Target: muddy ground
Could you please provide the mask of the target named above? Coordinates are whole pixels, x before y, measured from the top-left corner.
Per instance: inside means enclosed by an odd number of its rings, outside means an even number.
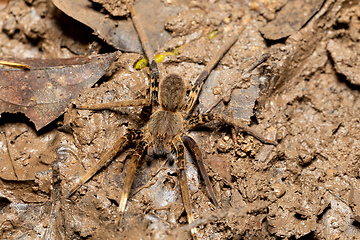
[[[203,112],[236,81],[240,80],[237,88],[212,111],[230,116],[236,121],[246,122],[269,139],[279,141],[277,146],[267,145],[231,126],[218,123],[210,124],[189,133],[198,143],[203,153],[212,185],[222,208],[217,210],[209,199],[203,182],[191,155],[187,153],[187,171],[195,220],[199,239],[360,239],[360,155],[356,152],[360,146],[360,101],[359,59],[360,49],[360,2],[339,0],[313,1],[295,10],[288,6],[295,1],[235,1],[164,1],[168,8],[181,8],[180,13],[166,19],[162,25],[172,32],[171,37],[155,49],[157,54],[177,49],[180,54],[166,57],[159,64],[161,78],[174,71],[185,79],[188,93],[196,78],[220,46],[245,23],[246,28],[209,77],[200,96],[194,115]],[[149,92],[149,67],[135,70],[134,65],[144,55],[123,52],[105,75],[93,88],[84,89],[60,117],[41,130],[36,131],[33,123],[22,114],[2,114],[0,122],[0,239],[191,239],[178,183],[176,164],[160,159],[143,159],[136,174],[121,228],[116,228],[117,209],[129,158],[134,152],[133,144],[120,153],[71,197],[66,198],[68,191],[128,129],[138,129],[145,125],[141,107],[96,111],[75,109],[74,105],[146,98]],[[91,29],[71,18],[55,7],[50,0],[11,0],[0,12],[0,56],[21,58],[63,58],[117,51],[113,45],[93,34]],[[111,1],[94,1],[96,10],[114,18],[129,12],[122,4],[111,5]],[[265,53],[270,57],[244,79],[242,73]],[[147,19],[155,24],[157,19]]]

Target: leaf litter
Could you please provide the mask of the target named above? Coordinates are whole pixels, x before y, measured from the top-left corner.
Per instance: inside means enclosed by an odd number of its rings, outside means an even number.
[[[106,42],[119,50],[129,52],[142,52],[142,48],[138,37],[130,18],[126,18],[129,12],[128,7],[121,8],[126,5],[120,1],[93,1],[98,2],[108,10],[111,14],[103,14],[91,7],[91,2],[84,0],[80,0],[75,2],[67,0],[53,0],[53,3],[60,9],[69,16],[90,27],[94,32],[98,36]],[[163,45],[170,37],[169,32],[165,31],[164,26],[165,19],[170,16],[175,14],[181,10],[181,5],[168,7],[159,0],[144,1],[138,1],[134,6],[139,16],[141,22],[147,30],[150,41],[155,50]],[[156,20],[152,18],[156,15]],[[111,17],[116,16],[117,18]],[[119,18],[120,16],[124,18]]]
[[[267,148],[251,137],[234,132],[227,126],[217,127],[213,126],[190,133],[199,143],[205,157],[224,164],[209,164],[209,174],[216,194],[224,209],[216,211],[209,200],[196,168],[187,156],[191,193],[200,237],[204,239],[222,239],[226,238],[263,239],[289,238],[330,239],[337,235],[341,239],[350,239],[359,236],[358,219],[359,169],[358,146],[358,89],[349,83],[351,75],[339,73],[332,55],[328,54],[330,41],[340,41],[357,46],[356,34],[352,26],[357,20],[356,2],[351,4],[346,1],[326,1],[322,7],[303,28],[292,33],[284,42],[268,43],[258,33],[268,20],[260,10],[249,10],[250,2],[243,4],[233,1],[224,3],[220,1],[188,5],[189,10],[199,8],[208,13],[196,28],[183,30],[177,28],[175,37],[157,51],[164,52],[187,43],[176,56],[167,56],[160,65],[161,75],[176,71],[186,79],[189,87],[212,54],[227,36],[226,31],[233,31],[243,14],[251,13],[252,19],[249,29],[219,65],[213,74],[215,81],[209,91],[209,98],[203,98],[199,104],[211,104],[217,94],[225,91],[232,83],[222,80],[220,76],[229,74],[228,80],[240,79],[242,71],[256,59],[255,55],[267,52],[270,58],[240,84],[228,99],[220,103],[216,110],[229,112],[236,116],[237,106],[244,106],[247,111],[241,111],[239,116],[280,141],[279,146]],[[137,127],[143,120],[137,117],[142,112],[139,108],[119,109],[115,111],[81,111],[71,108],[65,112],[61,124],[61,134],[48,139],[50,146],[42,161],[54,167],[36,175],[36,181],[24,182],[1,181],[2,238],[18,237],[26,234],[35,240],[47,236],[52,239],[66,238],[113,239],[123,238],[140,239],[188,238],[188,230],[177,183],[172,164],[156,161],[147,168],[146,160],[138,171],[136,180],[125,216],[125,225],[122,233],[113,228],[116,210],[129,152],[121,153],[104,169],[80,189],[72,201],[64,201],[48,188],[53,170],[59,172],[56,188],[63,196],[72,182],[89,169],[109,146],[129,128]],[[148,68],[136,71],[133,65],[143,56],[133,53],[123,53],[115,64],[118,71],[113,71],[108,80],[96,87],[84,90],[74,103],[93,103],[146,97],[148,87]],[[38,198],[35,203],[20,197],[22,191]],[[248,93],[242,99],[239,92],[249,89],[256,86],[255,95]],[[212,40],[204,37],[215,29],[220,30]],[[263,1],[256,2],[271,11],[274,7]],[[186,23],[188,14],[184,13],[177,21]],[[236,107],[232,106],[234,99],[239,99]],[[16,144],[21,138],[24,134],[12,141]],[[2,126],[10,127],[9,123],[5,121]],[[17,128],[16,122],[10,128]],[[196,111],[202,111],[200,106]]]
[[[76,98],[82,89],[89,87],[99,80],[117,57],[117,53],[94,56],[69,59],[49,59],[45,60],[31,59],[21,60],[24,63],[31,69],[21,69],[17,68],[7,69],[0,69],[0,113],[23,113],[34,123],[37,130],[42,128],[60,116],[65,110],[74,98]],[[20,60],[16,59],[7,59],[7,62],[19,62]]]

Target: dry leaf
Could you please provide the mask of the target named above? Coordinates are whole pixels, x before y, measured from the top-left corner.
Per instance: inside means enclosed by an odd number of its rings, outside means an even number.
[[[54,120],[62,114],[73,99],[77,97],[81,90],[91,86],[101,78],[114,60],[117,58],[117,52],[108,54],[84,57],[65,59],[49,59],[45,60],[33,59],[22,60],[16,59],[3,59],[10,62],[24,63],[30,66],[30,70],[16,68],[10,69],[0,69],[0,113],[8,112],[13,113],[22,112],[34,123],[37,131]]]
[[[130,18],[124,19],[114,19],[110,16],[101,13],[92,8],[91,2],[87,0],[79,0],[75,1],[71,0],[53,0],[54,5],[64,12],[65,14],[88,26],[94,30],[94,33],[109,44],[122,51],[129,52],[133,52],[142,53],[142,48],[137,33]],[[171,37],[170,33],[164,30],[165,19],[180,12],[181,8],[175,5],[167,6],[160,0],[143,0],[137,1],[134,6],[139,19],[146,32],[153,49],[157,49],[163,45]]]

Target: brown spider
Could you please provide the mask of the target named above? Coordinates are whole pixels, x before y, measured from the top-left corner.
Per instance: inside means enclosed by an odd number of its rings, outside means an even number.
[[[238,39],[238,34],[232,37],[213,58],[208,64],[205,69],[200,75],[192,88],[187,101],[183,104],[185,96],[185,84],[182,78],[176,74],[170,74],[163,79],[159,85],[159,74],[153,51],[150,46],[143,29],[139,22],[132,6],[130,7],[133,22],[138,33],[147,57],[148,57],[152,74],[150,88],[151,100],[143,99],[92,105],[87,105],[77,106],[78,109],[89,109],[93,110],[112,109],[115,107],[146,106],[155,107],[149,121],[142,129],[129,131],[126,135],[120,138],[111,149],[102,156],[99,162],[93,167],[89,171],[70,191],[68,197],[70,197],[75,191],[92,177],[98,171],[128,143],[137,139],[140,139],[136,146],[136,152],[132,155],[127,172],[119,205],[119,209],[118,224],[120,224],[124,213],[129,193],[139,161],[144,154],[146,150],[148,155],[157,157],[161,156],[172,157],[172,152],[176,152],[176,161],[178,168],[178,176],[185,210],[187,214],[188,222],[192,223],[194,219],[192,210],[188,183],[185,168],[185,145],[195,157],[200,170],[201,175],[205,182],[207,192],[211,200],[216,207],[221,208],[216,199],[203,163],[201,151],[195,141],[190,137],[186,135],[187,131],[214,120],[218,120],[237,127],[267,144],[272,144],[276,145],[276,142],[266,139],[256,132],[247,126],[240,124],[225,116],[218,114],[207,113],[192,117],[190,114],[198,97],[201,88],[210,72],[216,65],[222,57]],[[194,239],[196,238],[196,230],[194,227],[191,231]]]

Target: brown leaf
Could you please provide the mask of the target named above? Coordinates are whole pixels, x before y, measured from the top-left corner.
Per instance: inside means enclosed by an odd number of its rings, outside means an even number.
[[[142,48],[138,36],[133,26],[131,19],[114,19],[91,8],[91,2],[87,0],[53,0],[54,5],[64,12],[64,13],[94,30],[94,33],[111,45],[122,51],[142,53]],[[182,8],[175,6],[165,6],[163,2],[159,0],[139,0],[134,6],[141,23],[146,31],[148,37],[153,49],[157,49],[165,43],[171,37],[169,33],[164,30],[164,23],[166,18],[179,12]]]
[[[37,131],[61,115],[72,100],[77,97],[81,90],[91,86],[103,76],[111,64],[117,57],[117,52],[108,54],[84,57],[65,59],[49,59],[45,60],[33,59],[22,60],[14,59],[4,59],[10,62],[20,62],[30,66],[31,70],[21,69],[0,69],[0,113],[8,112],[13,113],[22,112],[34,123]]]
[[[276,40],[287,37],[295,33],[303,27],[309,20],[320,8],[325,0],[290,0],[277,14],[274,20],[270,22],[266,25],[260,30],[266,39],[272,40]]]

